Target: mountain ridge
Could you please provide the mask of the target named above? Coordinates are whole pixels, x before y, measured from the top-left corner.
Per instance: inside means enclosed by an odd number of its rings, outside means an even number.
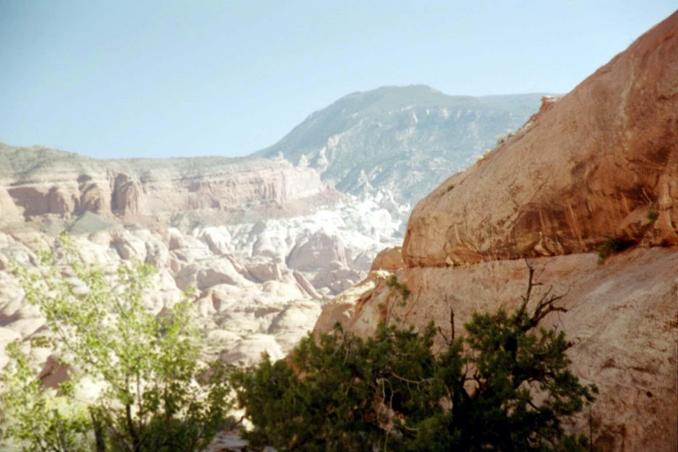
[[[308,165],[318,170],[325,181],[334,185],[338,190],[356,195],[382,190],[391,191],[397,201],[411,205],[431,189],[448,174],[470,165],[478,155],[495,144],[497,138],[522,126],[537,109],[544,93],[527,94],[475,96],[451,96],[424,85],[411,85],[402,87],[382,87],[372,90],[352,93],[342,97],[325,108],[314,112],[276,143],[251,155],[271,158],[280,155],[296,164]]]

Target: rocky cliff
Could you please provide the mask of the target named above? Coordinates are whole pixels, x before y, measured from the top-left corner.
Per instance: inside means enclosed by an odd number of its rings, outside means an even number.
[[[672,451],[678,443],[678,382],[678,136],[678,12],[656,26],[560,100],[547,99],[541,109],[516,133],[468,170],[451,177],[418,204],[411,216],[402,250],[395,248],[379,254],[368,278],[324,307],[315,332],[328,331],[337,321],[358,334],[372,334],[380,322],[400,323],[422,327],[432,320],[449,333],[452,310],[458,332],[474,310],[514,309],[527,285],[526,259],[536,269],[541,291],[550,290],[565,295],[562,302],[568,312],[548,318],[551,326],[563,329],[575,344],[570,351],[574,370],[585,382],[594,382],[601,391],[595,404],[578,419],[576,428],[591,435],[596,449],[628,451]],[[400,285],[406,285],[411,294],[405,298]],[[393,285],[390,274],[396,276],[399,284]]]
[[[284,160],[205,158],[154,160],[94,160],[75,154],[36,147],[23,149],[0,145],[0,367],[5,363],[4,344],[15,339],[29,339],[45,325],[43,317],[23,301],[23,292],[7,268],[13,263],[28,267],[37,264],[37,252],[52,247],[57,234],[64,230],[70,232],[83,259],[111,271],[126,261],[144,261],[158,268],[147,305],[156,312],[182,298],[182,291],[194,287],[194,302],[210,342],[209,354],[220,355],[229,362],[256,362],[263,351],[280,358],[312,327],[325,300],[362,279],[376,251],[395,242],[402,224],[375,199],[358,200],[328,188],[313,168],[296,167]]]
[[[678,46],[676,20],[672,17],[644,36],[584,81],[571,92],[557,101],[549,100],[522,128],[471,168],[448,179],[415,207],[409,222],[403,255],[409,266],[443,266],[490,260],[554,255],[590,251],[611,239],[630,244],[677,245],[678,204],[675,200],[678,192]]]
[[[79,215],[87,211],[103,215],[165,217],[193,210],[222,210],[271,205],[282,206],[296,200],[312,197],[328,191],[317,172],[309,168],[298,168],[283,160],[249,159],[233,159],[213,157],[154,160],[144,159],[122,160],[95,160],[78,155],[39,147],[21,148],[0,145],[0,203],[16,220],[18,210],[27,218],[48,214],[55,214],[69,217]]]

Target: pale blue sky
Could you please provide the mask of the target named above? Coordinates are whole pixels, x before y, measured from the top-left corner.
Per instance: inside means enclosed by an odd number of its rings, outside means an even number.
[[[567,91],[656,23],[673,13],[676,0],[462,1],[212,1],[167,0],[150,1],[0,0],[0,142],[19,145],[41,144],[100,157],[204,155],[243,155],[274,143],[310,113],[349,93],[386,85],[427,84],[449,94],[483,94]]]

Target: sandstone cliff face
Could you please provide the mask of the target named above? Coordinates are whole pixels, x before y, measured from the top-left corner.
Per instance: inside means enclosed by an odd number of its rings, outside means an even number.
[[[674,15],[646,34],[553,105],[548,104],[518,132],[468,170],[450,178],[417,205],[410,218],[403,254],[408,265],[441,266],[526,256],[556,255],[593,250],[610,237],[648,244],[678,244],[678,61],[678,15]]]
[[[678,251],[674,248],[639,248],[609,259],[601,266],[595,254],[574,254],[566,256],[535,258],[530,261],[543,285],[535,295],[552,286],[554,293],[566,294],[561,304],[569,311],[548,317],[545,325],[563,329],[574,344],[569,353],[574,371],[583,381],[596,383],[600,393],[590,412],[593,428],[593,441],[599,451],[673,451],[677,440],[675,426],[678,407],[676,388],[678,333]],[[433,319],[449,338],[450,310],[455,313],[455,329],[458,334],[473,312],[481,310],[493,311],[500,307],[510,310],[518,306],[527,284],[527,267],[522,260],[487,262],[465,267],[429,267],[403,268],[395,272],[399,282],[407,286],[412,292],[404,304],[400,290],[388,286],[386,274],[373,273],[368,280],[325,306],[315,328],[316,333],[330,331],[337,321],[346,329],[361,335],[372,335],[380,322],[398,323],[423,328]],[[578,418],[577,428],[588,434],[589,411]]]
[[[67,216],[78,215],[88,211],[100,214],[113,214],[121,216],[170,216],[176,213],[194,210],[223,210],[252,206],[273,205],[282,206],[292,201],[318,195],[328,190],[315,170],[308,168],[298,168],[283,160],[204,158],[156,160],[94,160],[72,154],[41,148],[16,148],[0,145],[0,163],[10,168],[0,167],[0,188],[10,196],[12,206],[5,195],[2,202],[9,209],[23,209],[23,215],[27,218],[48,214]]]
[[[21,209],[17,206],[12,198],[9,194],[6,189],[0,187],[0,210],[1,214],[0,219],[0,225],[13,223],[17,222],[22,221],[23,217],[23,213]]]
[[[325,305],[314,332],[328,332],[336,322],[359,335],[372,335],[381,321],[424,327],[431,319],[449,334],[450,311],[454,311],[455,329],[459,332],[475,310],[515,309],[527,285],[526,258],[536,270],[541,289],[565,294],[562,303],[569,311],[546,318],[552,327],[562,328],[575,344],[570,351],[574,370],[584,381],[595,383],[601,391],[590,411],[578,417],[576,428],[588,434],[590,424],[594,444],[599,450],[640,451],[672,451],[678,442],[676,427],[678,419],[678,230],[678,12],[643,36],[559,101],[547,99],[542,109],[519,132],[466,172],[453,176],[420,202],[411,215],[399,263],[396,248],[385,251],[375,261],[368,279]],[[594,249],[612,238],[632,247],[601,261]],[[387,280],[393,275],[412,292],[407,299]]]

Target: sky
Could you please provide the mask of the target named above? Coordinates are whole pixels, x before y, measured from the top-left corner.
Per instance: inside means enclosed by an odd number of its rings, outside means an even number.
[[[273,144],[314,111],[321,109],[345,94],[390,85],[425,84],[449,94],[476,95],[540,92],[565,93],[676,8],[675,0],[597,0],[337,1],[115,0],[0,0],[0,142],[25,146],[37,144],[103,158],[209,155],[240,156]]]

